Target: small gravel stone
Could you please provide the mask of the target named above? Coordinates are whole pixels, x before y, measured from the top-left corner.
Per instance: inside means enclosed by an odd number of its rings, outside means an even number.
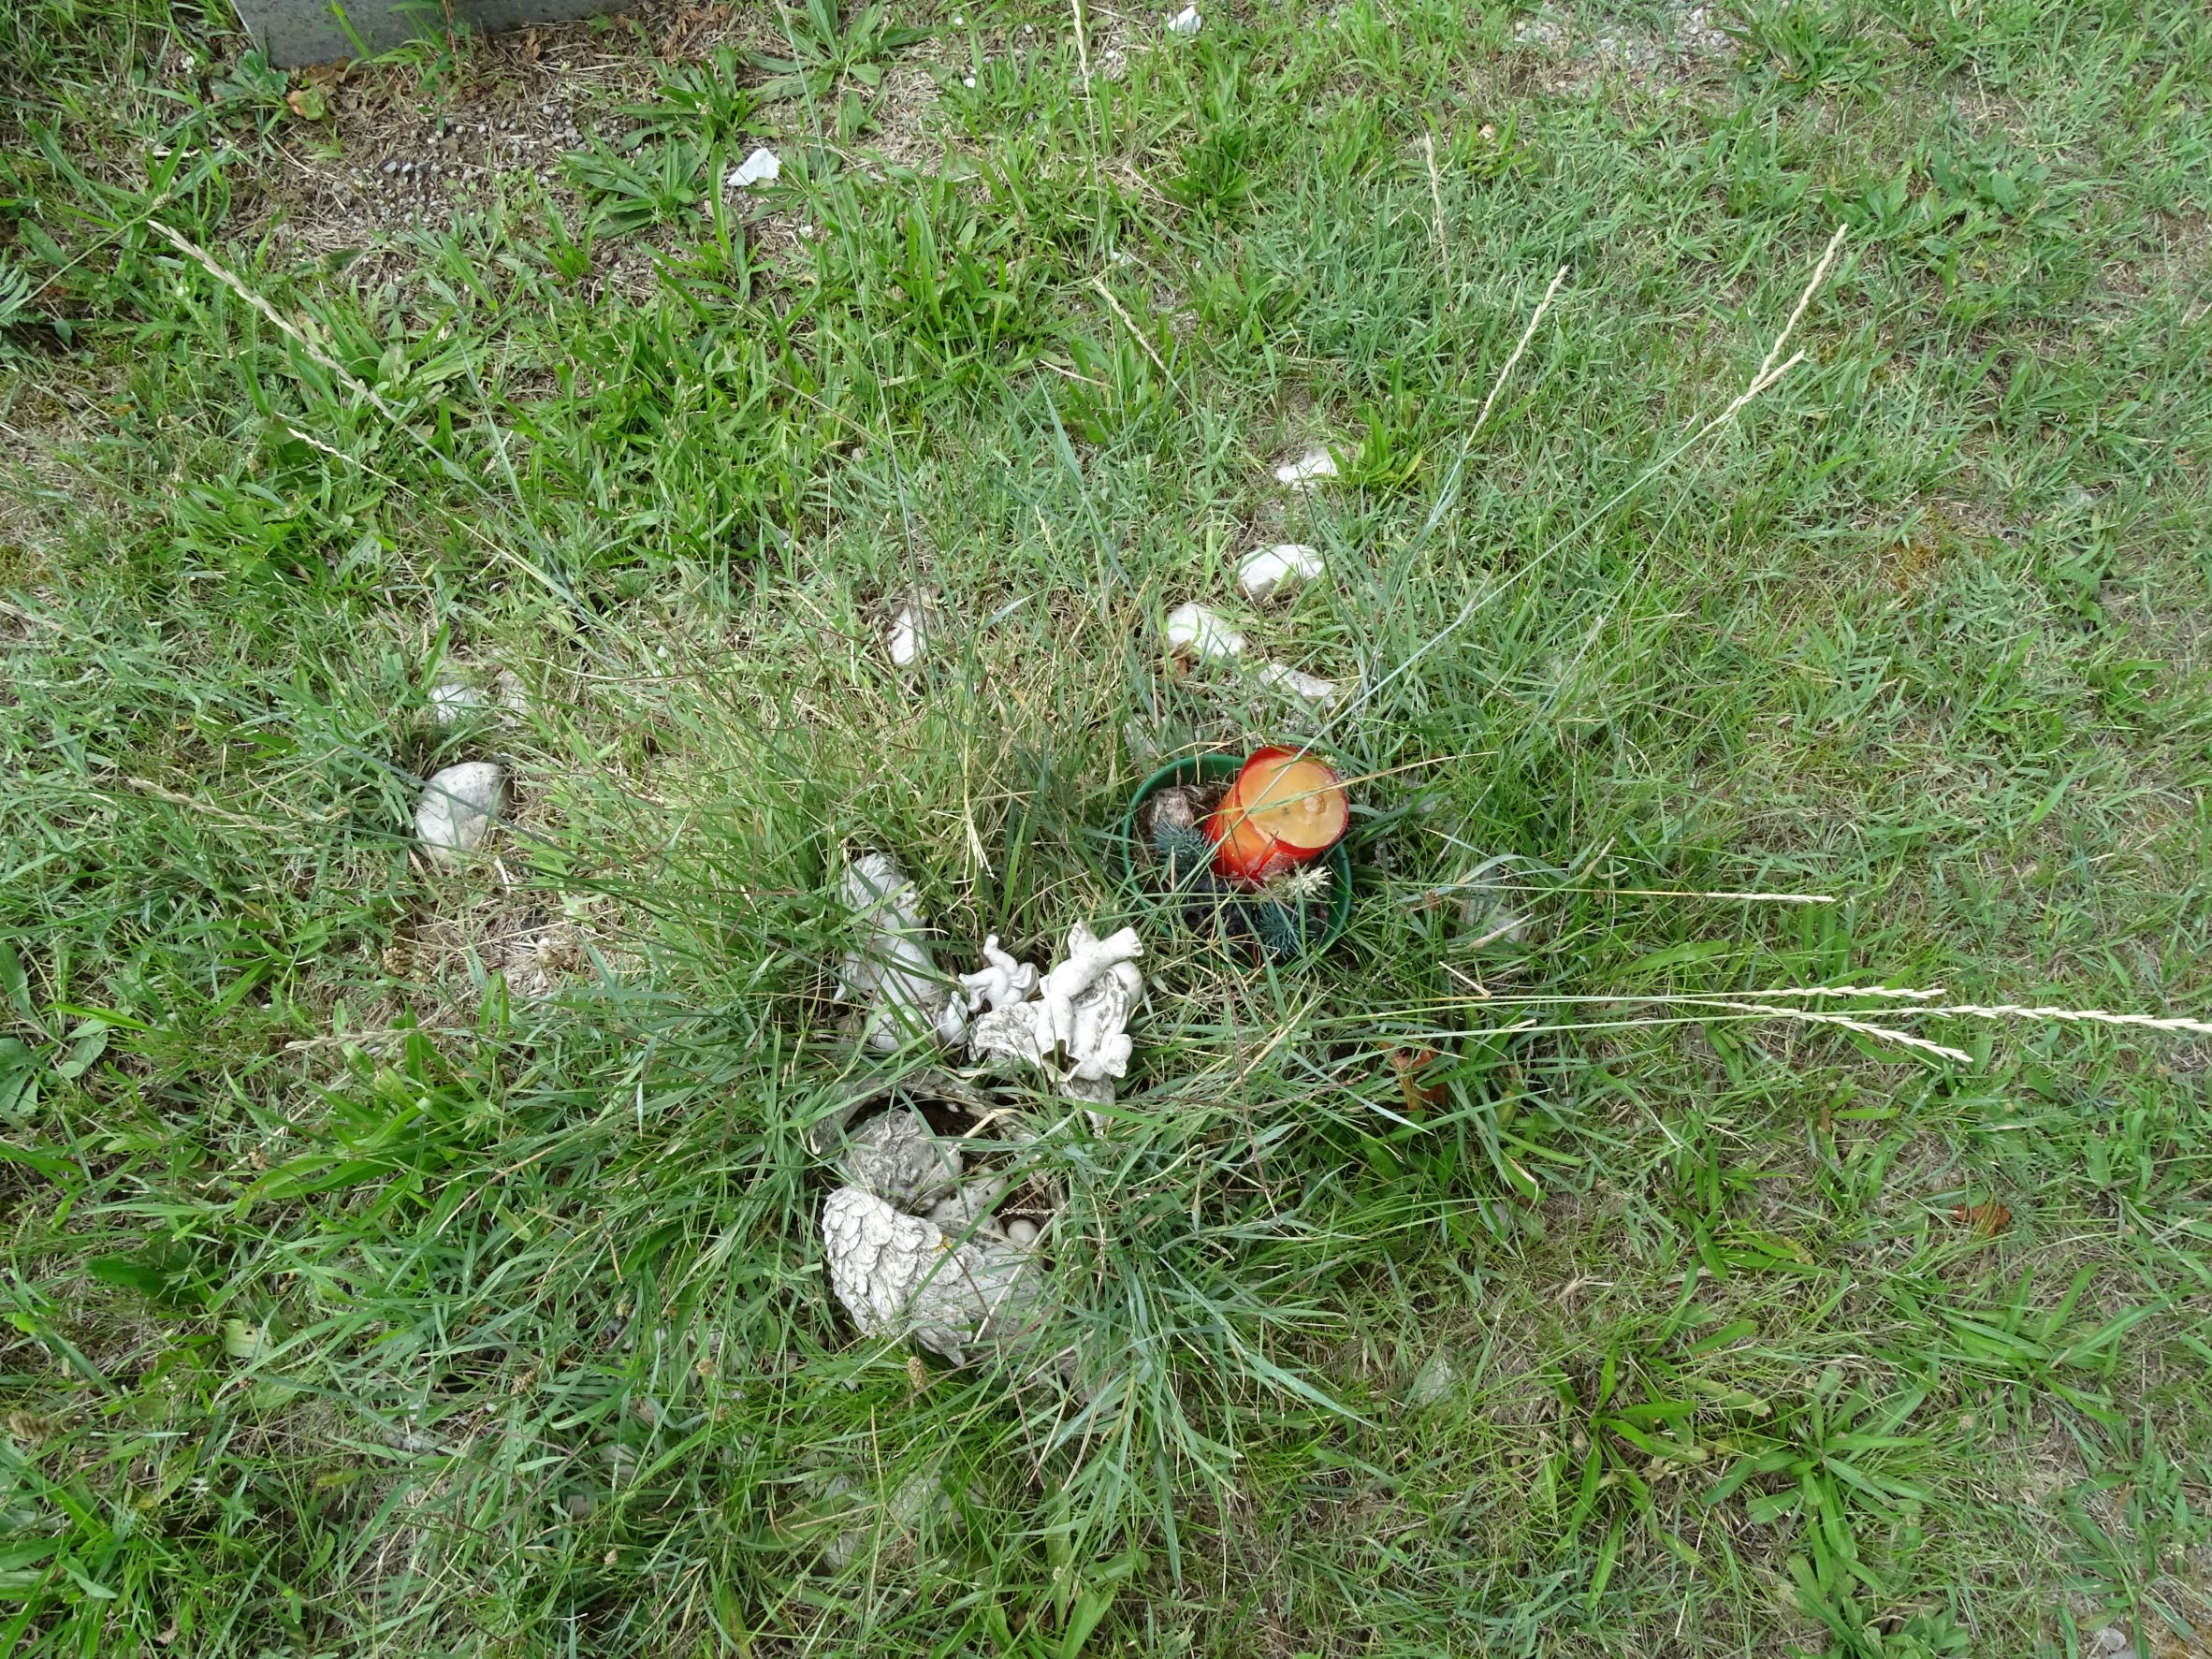
[[[1440,1348],[1432,1353],[1412,1380],[1407,1391],[1407,1404],[1417,1409],[1424,1409],[1440,1404],[1450,1397],[1460,1382],[1460,1375],[1448,1351]]]
[[[435,863],[449,864],[482,846],[493,829],[506,799],[504,768],[491,762],[466,762],[442,769],[426,781],[415,817],[415,828],[426,853]]]
[[[1338,469],[1334,458],[1326,447],[1315,447],[1299,458],[1275,469],[1273,475],[1278,483],[1296,489],[1311,489],[1321,482],[1338,477]]]
[[[440,726],[451,726],[472,711],[480,710],[488,706],[488,700],[481,691],[462,682],[446,681],[432,687],[427,695],[435,720]]]
[[[1340,697],[1340,688],[1337,682],[1306,674],[1288,665],[1271,662],[1263,665],[1258,673],[1264,682],[1284,691],[1308,703],[1325,706],[1333,705]]]
[[[919,662],[926,649],[929,631],[926,604],[917,596],[909,596],[900,603],[892,616],[887,636],[888,654],[895,667],[903,671]]]
[[[1005,1230],[1008,1240],[1014,1244],[1025,1248],[1033,1245],[1041,1233],[1036,1224],[1026,1219],[1017,1218],[1009,1222]]]
[[[1313,546],[1294,544],[1282,544],[1253,550],[1239,564],[1239,586],[1249,600],[1263,603],[1324,575],[1326,566],[1322,555]]]
[[[1208,661],[1222,660],[1242,655],[1247,646],[1244,635],[1221,615],[1208,607],[1188,603],[1169,613],[1162,634],[1171,652]]]

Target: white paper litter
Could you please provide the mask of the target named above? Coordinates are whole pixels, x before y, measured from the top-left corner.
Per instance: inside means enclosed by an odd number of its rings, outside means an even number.
[[[779,176],[780,163],[775,153],[764,147],[755,149],[732,169],[726,179],[726,187],[732,189],[747,188],[758,183],[774,183]]]

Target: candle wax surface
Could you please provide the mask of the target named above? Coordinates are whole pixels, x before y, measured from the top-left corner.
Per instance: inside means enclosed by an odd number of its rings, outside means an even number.
[[[1249,767],[1236,794],[1244,821],[1271,839],[1302,851],[1321,851],[1332,845],[1345,831],[1348,808],[1333,770],[1322,764],[1306,758],[1289,758],[1274,763],[1264,774],[1259,765]]]
[[[1307,863],[1337,843],[1348,824],[1348,803],[1337,774],[1326,764],[1286,749],[1263,749],[1250,757],[1207,826],[1216,844],[1215,868],[1223,877],[1257,885],[1282,869]]]

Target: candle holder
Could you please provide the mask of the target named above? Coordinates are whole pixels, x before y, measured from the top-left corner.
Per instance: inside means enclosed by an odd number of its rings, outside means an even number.
[[[1126,880],[1134,887],[1146,888],[1170,898],[1193,873],[1163,862],[1151,844],[1149,807],[1164,792],[1175,790],[1204,796],[1225,795],[1247,763],[1243,756],[1217,752],[1189,755],[1162,766],[1144,779],[1133,793],[1117,831],[1119,863]],[[1350,859],[1346,842],[1342,838],[1304,867],[1326,872],[1327,892],[1315,905],[1322,912],[1295,950],[1266,949],[1278,961],[1313,958],[1339,938],[1348,925],[1352,905]],[[1192,931],[1213,931],[1225,948],[1264,943],[1222,923],[1233,918],[1232,902],[1224,901],[1211,908],[1212,923]],[[1198,866],[1210,866],[1215,848],[1204,837],[1201,813],[1198,844],[1206,851],[1193,862]],[[1235,898],[1248,901],[1261,896],[1258,891],[1239,888]],[[1225,888],[1229,886],[1206,867],[1201,873]],[[1186,914],[1197,908],[1186,902],[1183,907]]]

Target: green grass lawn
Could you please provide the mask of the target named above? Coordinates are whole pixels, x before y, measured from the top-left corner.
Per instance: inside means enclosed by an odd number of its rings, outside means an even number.
[[[199,9],[161,0],[20,0],[0,8],[0,1197],[5,1212],[0,1650],[75,1654],[2080,1654],[2110,1624],[2161,1659],[2212,1645],[2212,1131],[2201,1033],[1760,993],[1833,985],[1944,989],[1939,1003],[2191,1016],[2209,1007],[2212,568],[2212,18],[2187,0],[1754,0],[1697,14],[1655,0],[1519,12],[1430,0],[1212,8],[1187,39],[1167,15],[970,0],[864,15],[675,7],[288,78]],[[1055,1366],[937,1363],[855,1335],[823,1275],[812,1124],[873,1079],[931,1059],[855,1055],[831,998],[849,851],[886,847],[914,874],[960,968],[987,930],[1039,956],[1074,922],[1136,916],[1106,840],[1138,779],[1181,751],[1310,738],[1364,782],[1352,928],[1319,964],[1259,972],[1155,927],[1135,1059],[1107,1134],[1033,1101],[1056,1181]],[[420,779],[485,757],[508,763],[517,793],[486,860],[437,870],[412,854]],[[1262,655],[1348,688],[1325,718],[1236,665],[1177,671],[1159,622],[1189,599],[1230,610]],[[1280,540],[1322,547],[1329,576],[1265,610],[1237,600],[1234,559]],[[507,112],[541,144],[397,194],[386,158],[497,140]],[[884,623],[916,591],[934,607],[924,664],[893,671]],[[1847,234],[1780,355],[1804,357],[1740,407],[1839,226]],[[1427,1047],[1437,1097],[1414,1122],[1391,1056]],[[1271,470],[1318,443],[1343,476],[1300,495]],[[759,143],[783,160],[773,187],[716,188]],[[442,725],[428,693],[453,680],[485,698]]]

